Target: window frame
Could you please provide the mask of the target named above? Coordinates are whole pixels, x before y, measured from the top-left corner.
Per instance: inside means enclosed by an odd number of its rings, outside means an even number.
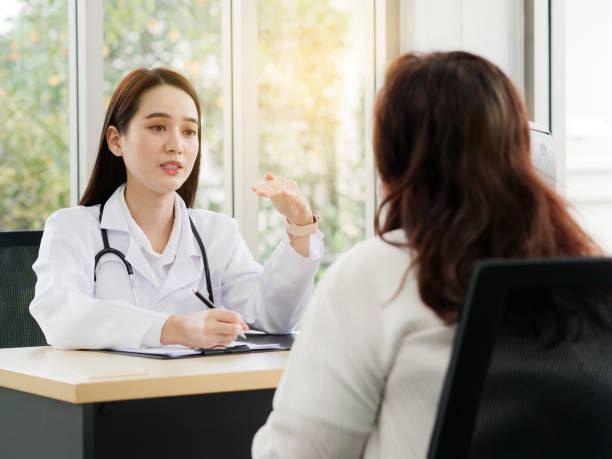
[[[102,127],[105,113],[102,87],[104,78],[103,55],[103,0],[90,0],[86,1],[68,0],[69,66],[70,141],[70,202],[72,206],[77,204],[87,184],[95,161],[100,132]]]
[[[566,86],[565,73],[566,59],[565,55],[566,25],[566,0],[557,0],[553,2],[548,0],[548,25],[550,32],[549,44],[550,62],[550,79],[549,83],[550,111],[550,127],[555,145],[556,159],[558,167],[557,173],[558,179],[557,191],[564,196],[566,195],[567,168],[566,163],[566,137],[567,133],[566,126]]]

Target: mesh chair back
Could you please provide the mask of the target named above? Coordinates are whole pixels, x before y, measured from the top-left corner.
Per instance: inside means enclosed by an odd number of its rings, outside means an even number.
[[[13,232],[0,232],[0,348],[36,346],[47,345],[46,340],[39,326],[29,312],[29,304],[33,298],[36,279],[32,266],[38,255],[38,251],[43,231],[15,231]]]
[[[612,457],[612,437],[608,432],[612,417],[612,259],[563,259],[487,261],[475,268],[461,318],[430,446],[429,458],[541,458]]]

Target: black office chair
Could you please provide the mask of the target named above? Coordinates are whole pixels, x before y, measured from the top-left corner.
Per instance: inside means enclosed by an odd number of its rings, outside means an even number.
[[[429,459],[462,458],[612,458],[612,452],[612,313],[612,258],[550,258],[525,260],[491,260],[478,263],[474,268],[459,324],[434,426],[428,455]]]
[[[11,232],[0,232],[0,348],[36,346],[47,345],[45,337],[37,323],[29,312],[29,305],[34,295],[34,290],[36,279],[32,266],[37,257],[43,231],[13,231]]]

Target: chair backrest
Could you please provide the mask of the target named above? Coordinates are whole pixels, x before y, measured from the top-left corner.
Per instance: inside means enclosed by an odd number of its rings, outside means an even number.
[[[491,260],[479,262],[474,268],[460,319],[429,448],[428,458],[539,458],[612,457],[612,437],[609,431],[612,420],[612,258],[549,258],[524,260]]]
[[[47,345],[45,337],[37,323],[29,312],[29,304],[33,298],[36,279],[32,266],[38,256],[39,247],[43,231],[11,231],[9,232],[0,232],[0,348],[36,346]]]

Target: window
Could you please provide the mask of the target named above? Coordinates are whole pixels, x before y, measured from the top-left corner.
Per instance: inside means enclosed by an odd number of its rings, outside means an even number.
[[[321,227],[325,235],[325,267],[337,256],[365,237],[366,168],[365,107],[367,69],[371,67],[368,43],[367,2],[315,0],[259,0],[257,13],[258,21],[257,75],[259,138],[258,167],[261,177],[266,172],[293,178],[310,201],[312,207],[321,213]],[[259,252],[264,260],[278,243],[284,229],[283,217],[275,211],[268,199],[259,203]]]
[[[104,0],[104,85],[105,107],[107,107],[114,88],[128,72],[138,67],[166,66],[178,71],[191,81],[199,95],[202,111],[202,158],[197,206],[216,211],[222,211],[225,203],[223,161],[223,90],[222,55],[222,0],[159,0],[155,2],[124,2],[120,0]]]
[[[321,226],[326,236],[324,267],[353,244],[373,234],[375,189],[370,137],[372,108],[377,78],[381,81],[386,61],[397,52],[399,0],[163,0],[132,2],[117,0],[11,0],[4,3],[0,18],[0,95],[7,108],[0,113],[0,186],[6,198],[2,200],[0,229],[41,228],[51,211],[75,204],[86,185],[94,163],[104,111],[118,82],[135,67],[170,66],[185,75],[194,85],[200,97],[203,112],[202,161],[197,206],[234,215],[240,222],[242,233],[257,258],[266,259],[283,234],[284,223],[269,201],[250,195],[249,187],[268,171],[295,179],[321,218]]]
[[[9,0],[2,3],[0,14],[0,98],[2,104],[0,115],[0,188],[2,195],[0,202],[0,230],[31,229],[41,229],[50,213],[59,208],[69,206],[70,177],[68,79],[68,51],[67,0],[41,0],[34,2],[22,0]]]

